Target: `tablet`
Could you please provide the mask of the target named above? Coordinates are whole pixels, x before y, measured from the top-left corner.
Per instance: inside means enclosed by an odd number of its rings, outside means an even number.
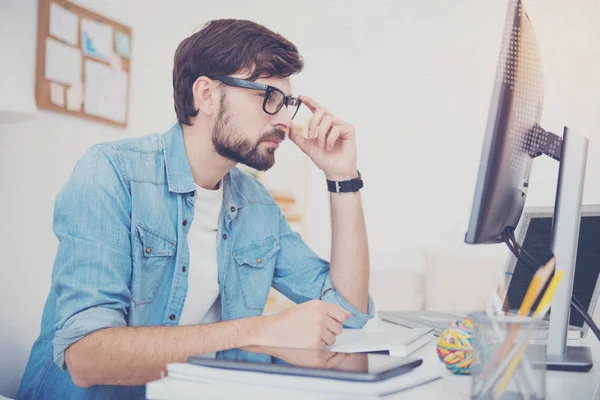
[[[245,371],[343,380],[353,381],[374,382],[381,381],[401,375],[412,370],[422,364],[422,360],[408,357],[394,357],[382,354],[348,353],[341,353],[324,350],[307,350],[271,347],[253,346],[239,349],[235,349],[236,359],[222,359],[208,358],[202,355],[190,357],[188,362],[192,364],[216,368]]]

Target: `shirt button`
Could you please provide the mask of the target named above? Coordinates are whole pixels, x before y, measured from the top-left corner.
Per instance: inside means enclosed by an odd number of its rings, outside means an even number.
[[[175,320],[176,317],[175,314],[171,314],[169,317],[170,320]]]
[[[233,205],[230,209],[231,212],[234,213],[236,212],[236,207],[233,207]]]
[[[261,258],[257,258],[256,262],[258,263],[262,263],[262,259]]]
[[[227,234],[223,234],[222,237],[224,240],[227,240],[228,237]]]
[[[194,191],[190,193],[190,196],[193,197],[195,196],[195,191]]]
[[[187,220],[183,220],[183,226],[187,226],[188,223]]]
[[[147,247],[145,250],[146,253],[149,254],[153,251],[152,250],[150,247]]]
[[[186,266],[183,266],[182,268],[182,272],[184,272],[185,274],[186,270]]]

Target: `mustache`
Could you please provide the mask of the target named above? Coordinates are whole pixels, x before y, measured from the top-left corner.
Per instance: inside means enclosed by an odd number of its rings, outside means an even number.
[[[286,137],[285,131],[281,129],[276,128],[264,134],[258,142],[259,143],[261,143],[265,141],[276,139],[280,141],[284,141]]]

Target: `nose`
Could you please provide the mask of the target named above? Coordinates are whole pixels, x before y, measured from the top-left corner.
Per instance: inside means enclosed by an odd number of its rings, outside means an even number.
[[[279,111],[273,116],[271,122],[273,126],[280,126],[285,128],[290,129],[292,125],[292,117],[286,105],[283,105]]]

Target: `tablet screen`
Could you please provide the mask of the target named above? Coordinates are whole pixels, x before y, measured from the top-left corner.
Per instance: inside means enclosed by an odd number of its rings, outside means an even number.
[[[354,380],[365,380],[376,381],[399,375],[409,371],[421,364],[423,360],[406,357],[400,358],[382,354],[348,353],[341,353],[324,350],[307,350],[271,347],[254,346],[234,350],[234,359],[222,359],[206,358],[201,355],[189,358],[189,363],[220,368],[283,374]]]

